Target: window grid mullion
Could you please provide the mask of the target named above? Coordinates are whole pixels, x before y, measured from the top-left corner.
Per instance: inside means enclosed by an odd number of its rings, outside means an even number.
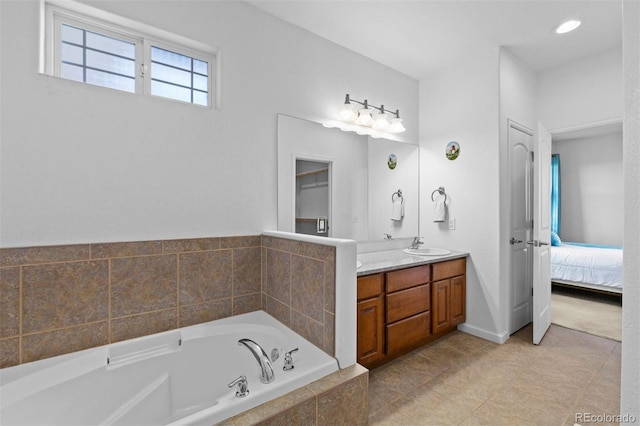
[[[87,62],[86,53],[87,35],[86,37],[87,31],[83,29],[82,31],[83,35],[83,47],[82,45],[83,51],[83,65],[82,63],[83,69],[83,82],[87,83],[87,71],[86,66]]]

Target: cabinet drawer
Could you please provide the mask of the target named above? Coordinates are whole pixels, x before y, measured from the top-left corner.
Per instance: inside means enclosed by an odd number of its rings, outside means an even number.
[[[386,273],[386,292],[392,292],[427,283],[430,281],[430,264],[417,267],[411,268]]]
[[[391,323],[430,309],[430,284],[425,284],[420,286],[388,294],[386,297],[387,310],[386,315],[386,322]]]
[[[466,258],[457,259],[433,264],[433,274],[432,278],[434,282],[435,281],[455,276],[462,275],[466,273]]]
[[[357,299],[360,300],[366,299],[377,296],[383,292],[383,274],[377,274],[368,276],[360,277],[357,280]]]
[[[392,353],[406,348],[430,336],[430,312],[425,312],[386,326],[387,332],[387,353]]]

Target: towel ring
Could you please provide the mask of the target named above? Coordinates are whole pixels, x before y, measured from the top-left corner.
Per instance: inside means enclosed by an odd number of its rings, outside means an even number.
[[[433,201],[435,201],[433,197],[435,193],[439,193],[440,195],[444,195],[445,199],[444,201],[446,204],[447,197],[444,187],[439,187],[439,188],[433,191],[431,195],[432,202]]]
[[[396,200],[397,199],[393,197],[398,197],[403,199],[403,197],[401,189],[399,189],[399,190],[392,194],[392,198],[391,196],[392,202]]]

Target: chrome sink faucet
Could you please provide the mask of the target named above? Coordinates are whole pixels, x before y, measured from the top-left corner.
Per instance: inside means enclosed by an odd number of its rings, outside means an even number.
[[[409,248],[412,249],[418,249],[420,245],[425,244],[421,241],[419,240],[423,237],[418,236],[416,238],[415,236]]]
[[[244,346],[249,349],[254,356],[259,365],[260,371],[260,381],[266,384],[270,383],[275,379],[273,367],[271,361],[266,353],[262,347],[251,339],[242,338],[237,343]]]

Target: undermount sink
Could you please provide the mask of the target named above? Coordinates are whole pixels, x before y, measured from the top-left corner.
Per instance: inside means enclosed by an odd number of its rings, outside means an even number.
[[[413,255],[426,256],[436,256],[452,254],[450,250],[435,248],[418,248],[416,249],[408,248],[403,250],[403,252],[409,254]]]

